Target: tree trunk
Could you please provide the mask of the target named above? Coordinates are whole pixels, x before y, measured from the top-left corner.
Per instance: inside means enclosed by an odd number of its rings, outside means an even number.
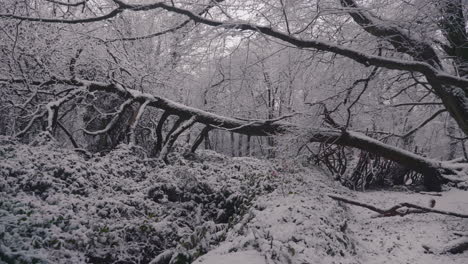
[[[235,149],[235,141],[234,134],[232,131],[230,134],[230,139],[231,155],[232,157],[236,156]]]
[[[242,157],[243,155],[243,144],[242,139],[243,139],[241,134],[238,134],[238,156]]]
[[[162,132],[163,126],[165,122],[170,115],[167,111],[165,111],[160,118],[156,127],[156,143],[151,154],[151,156],[157,156],[157,154],[161,151],[163,143],[163,137]]]
[[[251,150],[251,136],[249,135],[247,135],[246,151],[246,153],[249,157],[250,156],[252,155]]]

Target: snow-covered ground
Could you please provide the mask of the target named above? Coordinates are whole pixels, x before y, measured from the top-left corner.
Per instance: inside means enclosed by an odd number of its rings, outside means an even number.
[[[302,168],[297,173],[284,175],[285,181],[280,187],[273,192],[257,198],[245,222],[241,222],[230,231],[225,242],[195,262],[206,264],[215,262],[228,264],[241,263],[247,258],[252,257],[251,263],[259,264],[268,263],[355,263],[356,251],[353,240],[349,235],[346,225],[348,214],[345,209],[336,202],[327,197],[326,194],[334,190],[333,185],[321,172],[312,169]],[[258,254],[252,255],[253,250],[257,250],[263,258],[258,257]],[[341,190],[341,186],[335,186]]]
[[[464,264],[468,263],[468,252],[460,254],[432,254],[425,251],[423,244],[435,248],[442,248],[448,243],[457,238],[452,232],[468,232],[468,219],[463,219],[435,214],[412,214],[405,216],[383,217],[375,218],[376,213],[361,207],[351,206],[346,211],[340,211],[344,220],[349,219],[345,230],[349,243],[355,254],[333,255],[325,256],[320,254],[320,245],[308,243],[327,232],[314,233],[313,228],[320,230],[319,221],[313,218],[302,218],[305,222],[291,221],[291,224],[276,222],[278,215],[289,215],[280,209],[282,203],[288,208],[293,208],[293,219],[298,219],[301,214],[299,209],[304,209],[304,214],[322,214],[323,210],[317,210],[313,207],[303,206],[303,204],[311,204],[311,196],[307,194],[297,200],[292,197],[286,198],[279,196],[270,202],[271,208],[264,210],[265,214],[256,216],[255,223],[262,222],[263,228],[272,233],[272,237],[280,241],[287,241],[288,237],[300,236],[306,246],[302,247],[293,241],[283,244],[295,249],[297,256],[290,256],[288,261],[279,263],[374,263],[410,263],[431,264],[445,263]],[[384,208],[388,208],[401,202],[410,202],[426,206],[432,198],[436,200],[436,209],[458,212],[468,214],[468,192],[454,189],[443,193],[441,197],[435,197],[407,191],[376,191],[359,193],[341,192],[349,197]],[[209,264],[213,263],[228,264],[248,263],[259,264],[273,263],[269,257],[268,243],[264,243],[267,249],[261,247],[262,254],[249,250],[232,253],[228,252],[229,247],[221,247],[198,259],[197,263]],[[323,207],[334,202],[325,197],[321,203],[312,203]],[[334,235],[340,234],[336,230],[328,229]],[[341,243],[335,240],[335,245]],[[275,207],[276,202],[280,207]]]
[[[310,182],[301,186],[289,185],[294,195],[284,197],[276,192],[269,194],[265,203],[264,196],[258,200],[267,207],[261,213],[256,215],[250,226],[262,226],[261,230],[270,234],[275,243],[281,241],[286,252],[289,245],[297,253],[288,257],[286,261],[277,263],[416,263],[427,264],[445,263],[464,264],[468,263],[468,252],[460,254],[431,254],[424,249],[423,244],[433,248],[442,248],[448,243],[457,238],[452,232],[468,232],[468,220],[449,216],[434,214],[412,214],[404,216],[384,217],[375,218],[376,213],[361,207],[343,205],[348,209],[342,210],[341,206],[323,195],[325,190],[330,190],[330,183],[324,185],[321,177],[315,178],[311,177]],[[402,202],[409,202],[427,206],[432,198],[436,201],[435,209],[444,210],[468,214],[468,191],[454,189],[444,192],[441,197],[428,195],[406,191],[385,191],[351,192],[335,185],[335,193],[383,208],[388,208]],[[267,241],[260,248],[263,258],[249,250],[243,252],[229,253],[229,246],[225,245],[200,258],[197,263],[209,264],[214,263],[234,264],[243,263],[245,259],[251,259],[249,263],[261,264],[272,263]],[[320,220],[331,207],[335,207],[336,212],[342,216],[343,221],[339,231],[328,223],[326,227],[320,226]],[[320,254],[327,251],[320,247],[327,245],[328,241],[320,240],[324,234],[335,236],[336,240],[330,239],[331,244],[336,246],[345,241],[350,250],[333,254]],[[300,243],[296,243],[296,235],[301,238]],[[290,209],[291,214],[286,210],[280,210],[284,207]],[[320,190],[315,190],[314,183]],[[293,219],[289,222],[282,219]]]
[[[353,192],[334,182],[321,169],[304,167],[299,160],[263,161],[252,158],[229,158],[213,152],[203,152],[189,160],[172,155],[173,165],[165,165],[156,160],[147,159],[138,150],[125,145],[104,156],[96,155],[87,159],[71,151],[59,149],[48,143],[29,146],[0,137],[0,263],[32,263],[142,263],[163,264],[174,263],[225,264],[316,263],[320,264],[337,263],[468,263],[468,253],[439,255],[425,252],[423,245],[439,249],[455,238],[453,231],[468,232],[468,220],[436,214],[412,214],[402,217],[372,218],[376,214],[362,207],[350,206],[333,200],[326,195],[332,193],[386,208],[405,201],[427,206],[431,198],[436,200],[435,208],[468,214],[468,192],[453,189],[445,192],[439,197],[404,191],[381,191]]]
[[[459,231],[468,232],[468,220],[455,217],[437,214],[412,214],[401,217],[400,216],[372,218],[376,213],[360,207],[353,206],[350,208],[351,216],[350,227],[357,242],[358,254],[361,258],[361,263],[384,263],[445,264],[468,264],[468,251],[461,254],[429,254],[422,246],[426,245],[433,248],[441,249],[448,243],[457,238],[453,233]],[[380,191],[358,192],[354,193],[353,197],[360,201],[376,205],[380,208],[388,208],[402,202],[409,202],[429,207],[430,200],[434,199],[436,203],[433,208],[437,209],[468,214],[468,191],[452,189],[442,193],[441,197],[428,195],[405,191]]]

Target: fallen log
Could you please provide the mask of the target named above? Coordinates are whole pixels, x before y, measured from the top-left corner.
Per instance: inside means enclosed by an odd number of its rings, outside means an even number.
[[[127,103],[132,102],[137,102],[149,108],[154,108],[162,110],[168,115],[177,116],[183,120],[195,118],[197,123],[217,129],[221,129],[250,136],[271,136],[289,134],[297,134],[297,137],[304,137],[307,142],[317,142],[357,148],[393,161],[424,175],[424,186],[431,191],[441,191],[441,185],[445,182],[453,182],[457,184],[462,184],[468,180],[468,163],[460,163],[446,162],[421,156],[395,146],[389,145],[366,135],[358,132],[335,128],[331,129],[313,128],[283,121],[283,119],[292,116],[286,116],[274,119],[258,120],[245,120],[219,115],[199,109],[181,104],[163,97],[128,88],[118,83],[101,82],[77,79],[60,79],[54,77],[50,82],[76,88],[70,88],[70,94],[85,93],[93,93],[97,91],[115,94],[126,100],[109,124],[103,129],[96,131],[83,131],[93,135],[105,133],[110,130]],[[55,101],[49,102],[50,109],[54,108],[56,111],[44,112],[32,119],[31,123],[37,122],[41,116],[48,115],[48,127],[53,128],[59,107],[72,99],[72,96],[66,96]],[[17,136],[24,135],[26,131],[21,131]],[[159,144],[156,152],[161,150]],[[33,126],[28,125],[28,129]],[[159,143],[160,139],[158,134]]]

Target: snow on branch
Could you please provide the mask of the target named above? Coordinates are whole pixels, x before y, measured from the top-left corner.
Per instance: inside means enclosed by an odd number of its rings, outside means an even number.
[[[366,66],[376,66],[396,70],[401,70],[413,72],[419,72],[436,80],[442,84],[458,86],[468,92],[468,79],[445,73],[426,62],[405,60],[388,58],[381,56],[371,55],[354,49],[324,41],[309,39],[301,39],[291,35],[276,30],[271,28],[241,21],[223,21],[213,20],[202,16],[189,10],[161,2],[149,4],[131,4],[125,3],[119,0],[113,0],[117,7],[107,14],[102,16],[70,20],[49,18],[40,18],[20,16],[6,13],[0,14],[0,17],[8,18],[26,21],[52,23],[61,23],[72,24],[89,23],[106,20],[114,17],[125,11],[129,11],[134,12],[160,9],[186,16],[195,22],[204,24],[209,26],[246,31],[255,31],[291,44],[301,48],[310,48],[334,53],[351,59]]]
[[[136,144],[136,140],[135,131],[141,117],[146,107],[150,101],[148,100],[146,100],[139,108],[138,112],[132,123],[130,127],[129,136],[131,145],[132,144]]]
[[[127,99],[124,103],[122,103],[117,111],[118,112],[115,112],[113,117],[112,119],[107,125],[104,129],[95,131],[89,131],[85,129],[83,129],[83,132],[89,135],[97,135],[105,133],[111,130],[117,123],[117,122],[122,115],[125,109],[129,107],[134,101],[134,100],[132,97],[131,99]]]
[[[47,111],[43,110],[41,104],[33,114],[33,116],[29,121],[25,128],[23,129],[19,132],[15,134],[15,137],[21,137],[26,134],[35,122],[40,118],[41,118],[47,114]]]
[[[55,101],[49,102],[46,106],[47,111],[48,115],[48,125],[46,129],[48,132],[52,133],[54,127],[56,122],[58,108],[63,104],[69,101],[77,96],[77,95],[86,91],[84,87],[82,87],[72,91],[64,97],[61,98]]]
[[[115,94],[126,100],[121,106],[111,121],[103,130],[95,131],[83,131],[88,134],[97,135],[109,131],[117,122],[124,109],[133,102],[146,103],[144,107],[152,107],[166,111],[166,115],[178,116],[180,120],[189,120],[195,117],[195,122],[216,128],[252,136],[271,136],[298,132],[307,137],[308,142],[318,142],[338,145],[357,148],[398,163],[424,175],[425,185],[432,191],[440,191],[440,185],[443,180],[450,181],[463,185],[468,179],[468,163],[446,163],[442,161],[424,157],[411,152],[382,142],[358,132],[335,129],[326,129],[306,127],[280,120],[243,120],[219,115],[175,102],[166,98],[124,87],[120,84],[74,79],[55,79],[58,83],[76,86],[80,89],[86,88],[89,92],[100,91]]]
[[[132,99],[141,103],[145,101],[149,101],[148,106],[164,110],[172,115],[176,115],[185,119],[188,119],[193,116],[197,116],[197,122],[200,123],[222,129],[253,136],[265,136],[285,133],[296,127],[292,124],[280,121],[274,122],[262,122],[258,121],[246,126],[246,122],[234,118],[226,117],[181,104],[165,98],[147,93],[142,92],[124,87],[119,84],[106,83],[83,80],[73,80],[73,81],[62,79],[61,82],[79,86],[84,85],[88,87],[89,91],[102,91],[117,94],[125,99]]]

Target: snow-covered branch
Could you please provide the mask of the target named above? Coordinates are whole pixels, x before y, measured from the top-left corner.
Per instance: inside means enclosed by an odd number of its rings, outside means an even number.
[[[124,112],[125,109],[131,105],[134,101],[134,100],[132,97],[131,99],[127,99],[124,103],[122,103],[117,111],[118,112],[113,113],[113,115],[114,115],[112,119],[107,125],[104,129],[99,130],[95,131],[89,131],[85,129],[83,129],[83,132],[89,135],[96,135],[103,134],[111,130],[117,123],[117,122]]]
[[[354,60],[366,66],[376,66],[390,69],[414,72],[419,72],[436,80],[443,84],[454,85],[462,88],[466,92],[468,85],[468,79],[445,73],[426,62],[402,60],[372,55],[350,48],[341,45],[337,45],[330,42],[310,39],[303,39],[278,31],[273,28],[240,21],[220,21],[207,18],[200,15],[192,11],[162,2],[150,4],[130,4],[115,0],[117,7],[107,14],[102,16],[87,18],[70,20],[64,19],[42,18],[19,16],[12,14],[0,14],[0,17],[8,18],[26,21],[50,23],[72,24],[89,23],[106,20],[116,16],[125,11],[129,11],[134,12],[161,9],[186,16],[195,22],[204,24],[209,26],[246,31],[244,30],[259,32],[268,36],[284,41],[300,48],[310,48],[334,53]]]
[[[48,125],[46,129],[49,133],[52,133],[56,122],[58,108],[65,103],[76,97],[77,95],[86,91],[86,89],[82,87],[80,87],[70,92],[70,93],[63,97],[55,101],[49,102],[46,106],[47,111],[48,115]]]
[[[145,101],[139,108],[139,109],[136,116],[133,121],[130,127],[129,133],[130,143],[132,144],[136,144],[136,140],[135,131],[141,117],[142,116],[145,109],[149,102],[150,101]]]

